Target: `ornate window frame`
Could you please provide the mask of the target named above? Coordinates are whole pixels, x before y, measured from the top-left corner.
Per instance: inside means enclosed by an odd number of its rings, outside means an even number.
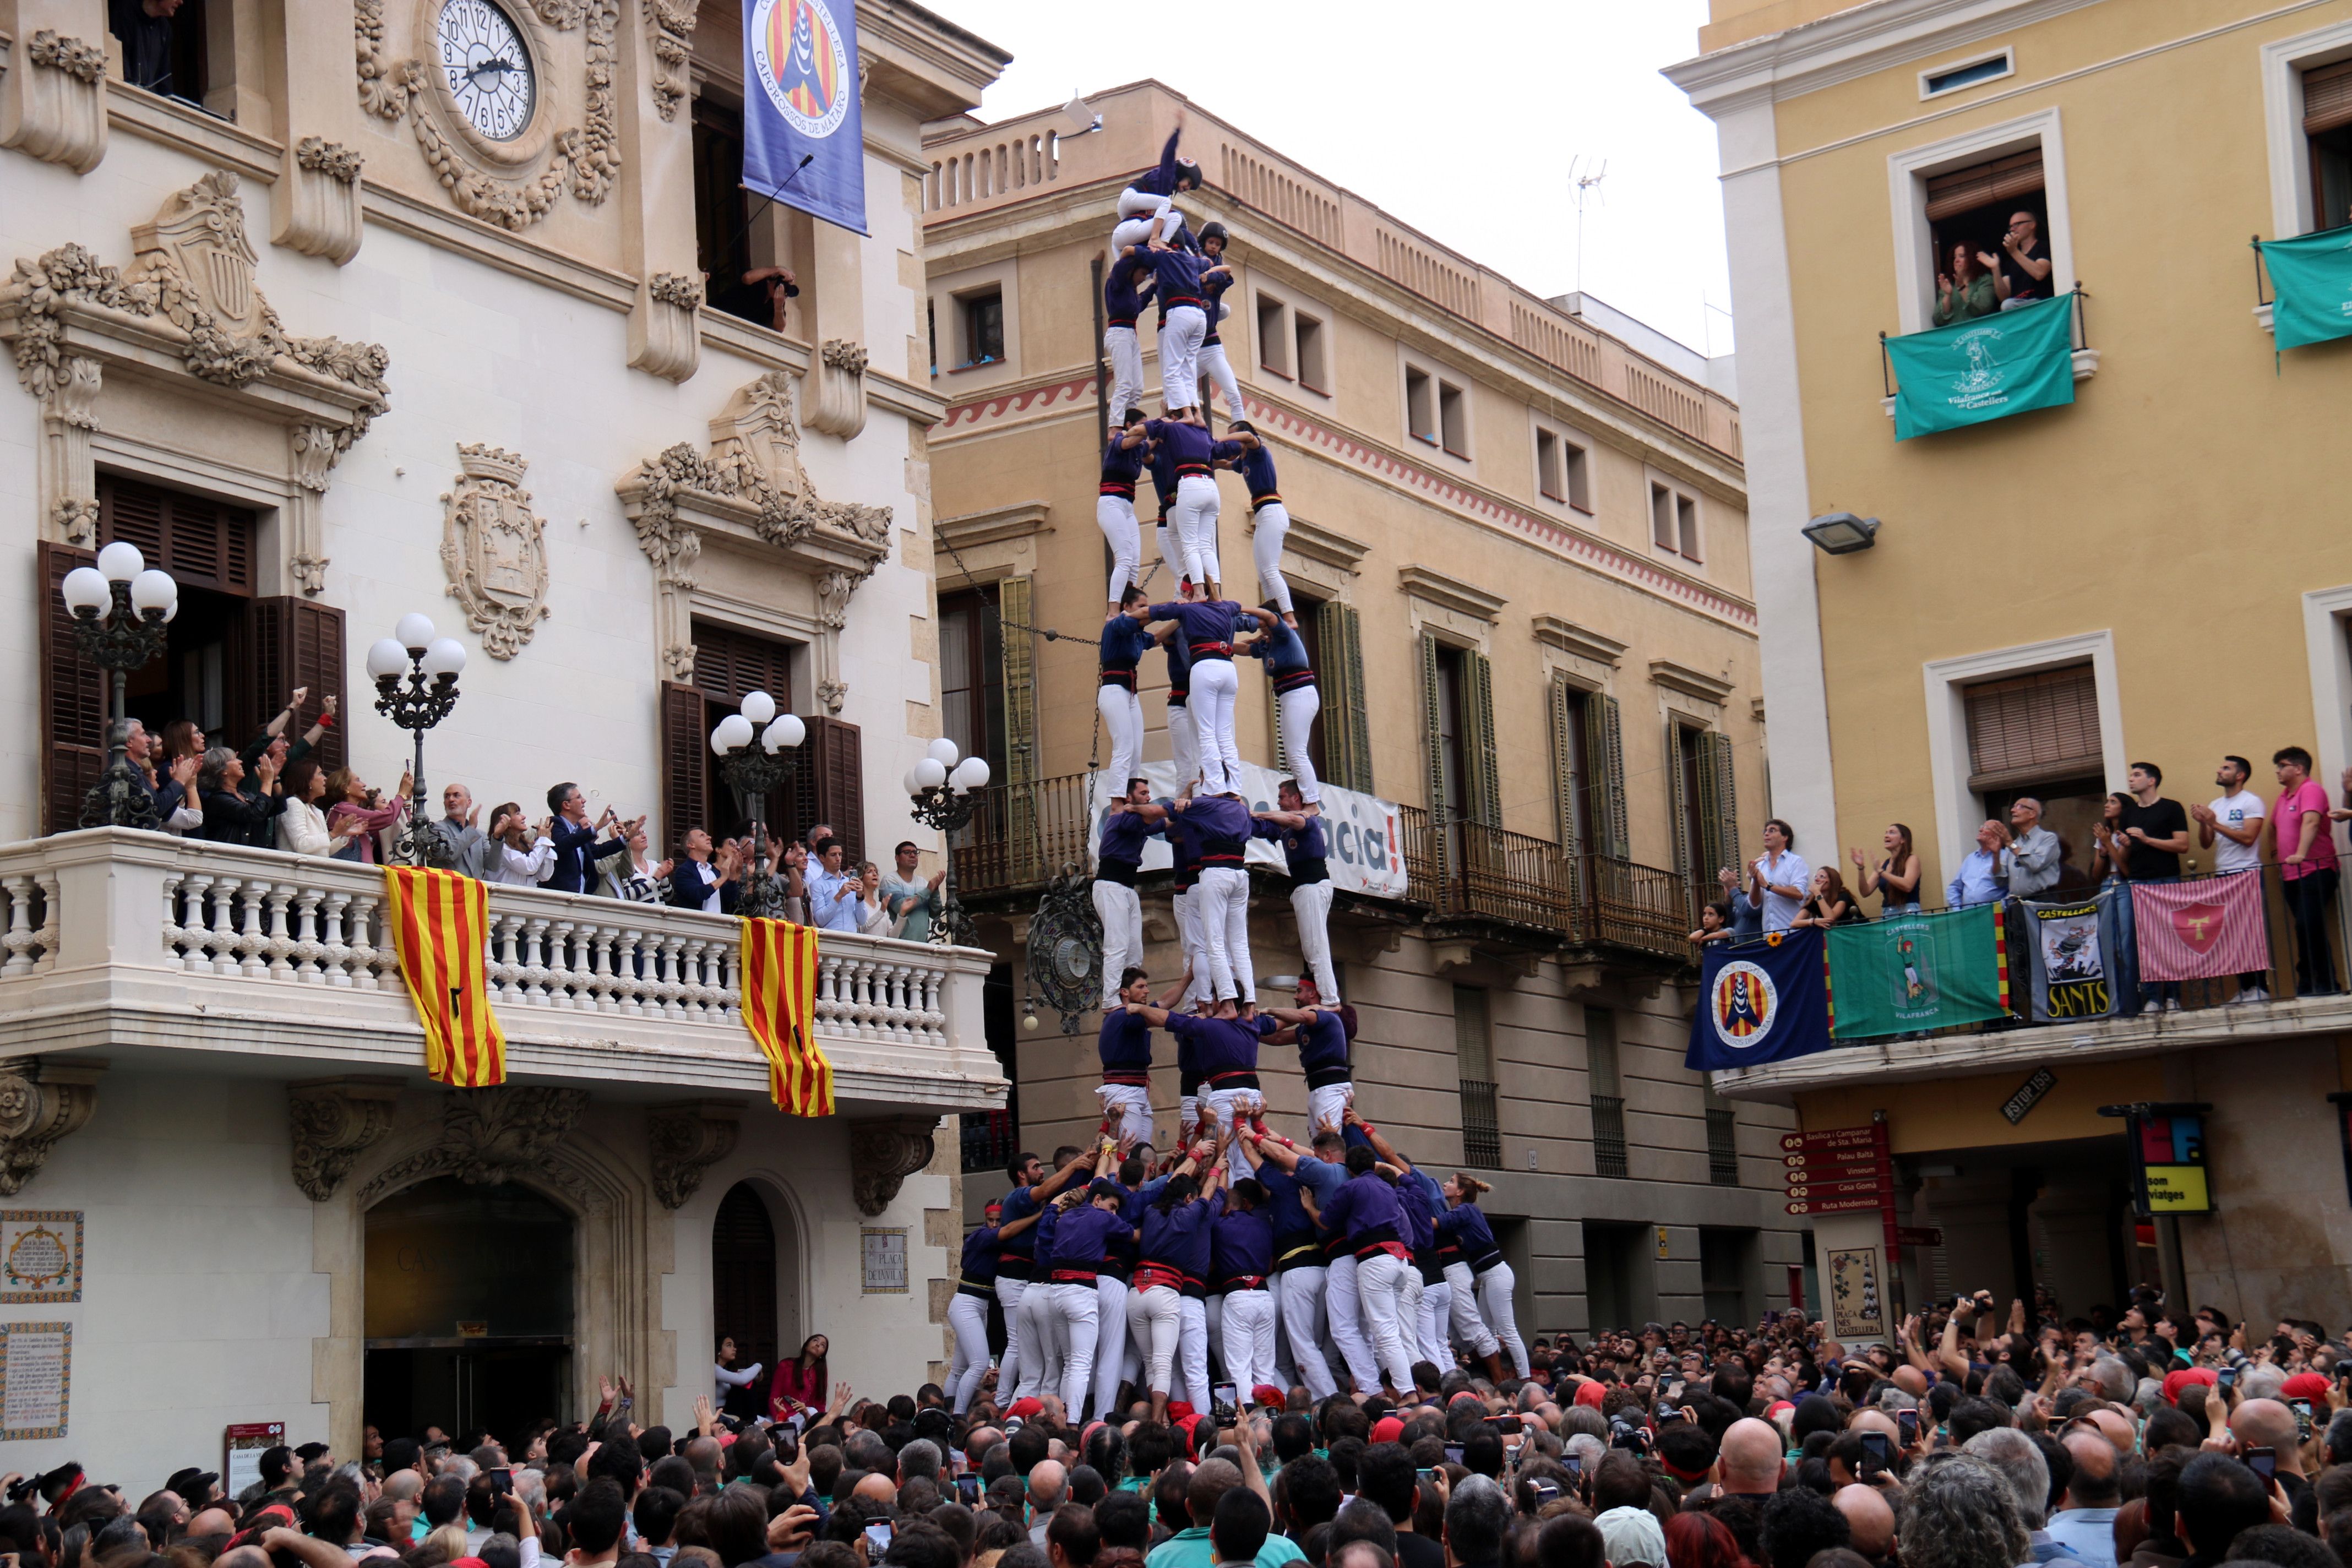
[[[20,383],[41,405],[37,483],[42,536],[75,545],[95,542],[97,501],[94,454],[107,377],[117,374],[160,388],[200,417],[240,419],[283,427],[287,450],[277,564],[279,580],[314,596],[324,590],[326,566],[320,504],[336,462],[387,407],[387,354],[380,345],[289,335],[255,282],[257,255],[247,235],[237,174],[217,168],[167,197],[153,220],[131,228],[134,259],[127,269],[107,265],[89,247],[70,242],[33,258],[20,258],[0,293],[0,340],[12,345]],[[109,431],[106,446],[137,445],[144,437]],[[216,467],[190,452],[185,461],[205,472]]]
[[[739,389],[710,424],[711,444],[707,455],[682,441],[629,470],[615,483],[616,493],[656,573],[656,637],[659,679],[686,683],[693,679],[692,619],[697,602],[738,619],[745,607],[698,587],[694,569],[707,547],[782,563],[814,581],[816,622],[803,633],[814,652],[814,695],[828,714],[839,714],[848,689],[841,673],[839,642],[851,596],[891,552],[893,509],[818,499],[801,462],[793,375],[772,370]]]

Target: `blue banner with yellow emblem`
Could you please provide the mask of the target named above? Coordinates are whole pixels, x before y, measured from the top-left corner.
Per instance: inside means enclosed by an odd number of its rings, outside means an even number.
[[[1699,1005],[1693,1018],[1685,1065],[1693,1070],[1725,1070],[1790,1059],[1831,1047],[1832,1018],[1823,933],[1821,928],[1810,927],[1775,933],[1757,942],[1711,945],[1703,955]]]
[[[742,183],[746,188],[862,235],[868,234],[863,180],[864,161],[858,51],[853,0],[745,0],[743,25],[745,64]]]

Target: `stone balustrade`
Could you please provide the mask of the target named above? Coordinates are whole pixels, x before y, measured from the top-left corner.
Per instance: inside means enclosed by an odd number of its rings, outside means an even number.
[[[87,1043],[97,1026],[110,1039],[176,1038],[184,1047],[373,1063],[378,1057],[422,1064],[421,1037],[386,928],[387,889],[380,868],[107,828],[0,847],[0,1056],[32,1055]],[[740,1020],[739,922],[731,917],[524,888],[491,886],[485,953],[490,998],[509,1041],[509,1071],[646,1079],[672,1087],[765,1089],[765,1067]],[[961,1109],[1001,1103],[1004,1083],[981,1033],[981,984],[992,961],[986,952],[827,931],[821,940],[814,1026],[835,1068],[836,1095]]]

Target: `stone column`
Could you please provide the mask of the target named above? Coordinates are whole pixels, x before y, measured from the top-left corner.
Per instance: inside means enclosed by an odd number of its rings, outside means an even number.
[[[626,331],[629,365],[677,383],[690,378],[698,368],[702,286],[696,256],[689,59],[697,6],[680,0],[649,0],[640,8],[641,26],[623,29],[616,42],[616,79],[633,111],[620,114],[622,173],[614,198],[621,208],[624,267],[639,280]]]

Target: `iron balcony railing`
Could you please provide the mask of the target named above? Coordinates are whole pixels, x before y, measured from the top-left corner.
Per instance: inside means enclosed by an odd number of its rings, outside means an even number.
[[[1004,1110],[975,1112],[966,1111],[960,1117],[961,1168],[964,1173],[1003,1171],[1017,1150],[1018,1131],[1013,1115]]]

